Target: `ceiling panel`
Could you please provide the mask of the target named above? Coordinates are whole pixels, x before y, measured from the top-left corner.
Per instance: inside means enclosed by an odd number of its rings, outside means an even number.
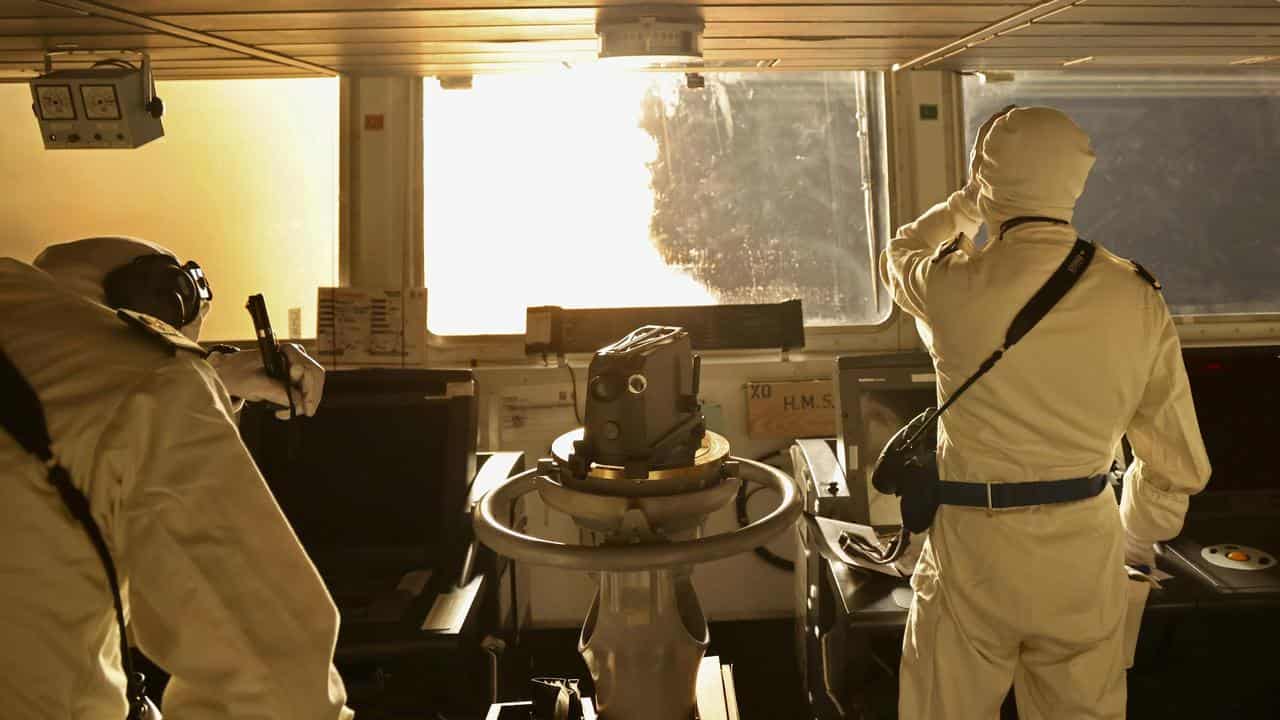
[[[320,55],[308,57],[311,61],[335,68],[406,64],[429,64],[438,63],[456,65],[499,63],[504,62],[558,64],[562,61],[573,63],[593,62],[596,58],[593,50],[542,55],[525,53],[471,53],[425,54],[416,53],[364,55]],[[902,50],[891,48],[875,48],[832,50],[820,49],[775,49],[708,50],[703,58],[708,62],[749,60],[812,61],[837,61],[842,58],[874,57],[892,59],[902,56]]]
[[[478,74],[501,72],[527,72],[545,71],[550,67],[544,63],[477,63],[464,66],[439,63],[419,64],[363,66],[347,66],[342,69],[353,75],[396,75],[403,74],[436,75]],[[729,67],[721,69],[722,72],[734,72],[741,71],[764,72],[807,71],[831,70],[830,62],[797,60],[784,62],[775,67]],[[857,66],[864,69],[888,69],[892,62],[892,57],[877,58],[869,56],[860,60]]]
[[[1070,22],[1126,23],[1151,23],[1191,25],[1228,22],[1241,25],[1254,24],[1280,24],[1280,6],[1273,2],[1271,7],[1224,7],[1220,4],[1206,3],[1200,6],[1108,6],[1085,3],[1059,16]]]
[[[587,8],[591,9],[614,8],[669,8],[674,11],[689,8],[707,8],[749,6],[848,6],[852,7],[883,6],[915,7],[925,5],[1026,5],[1010,0],[924,0],[858,0],[839,2],[824,0],[682,0],[659,2],[652,0],[494,0],[486,3],[473,0],[367,0],[363,2],[348,0],[114,0],[111,4],[116,7],[147,15],[319,11],[323,12],[342,11],[423,10],[493,8]],[[1240,5],[1265,4],[1272,0],[1243,0]],[[1146,4],[1162,0],[1133,0],[1122,4]],[[1213,0],[1200,0],[1199,5]]]
[[[196,42],[157,33],[125,33],[123,34],[82,35],[0,36],[0,50],[43,49],[53,49],[64,43],[83,49],[165,48],[186,47],[207,47]]]
[[[257,30],[222,32],[218,35],[240,42],[257,45],[310,42],[365,43],[419,41],[486,41],[507,42],[533,40],[547,40],[596,39],[592,27],[580,25],[538,25],[534,26],[423,28],[328,29],[320,30]]]
[[[262,45],[266,49],[313,61],[319,57],[332,56],[356,57],[415,53],[428,56],[448,57],[460,53],[498,53],[516,55],[555,57],[559,54],[595,53],[599,44],[593,39],[514,42],[457,41],[453,42],[331,43]],[[867,38],[830,39],[822,42],[744,38],[727,38],[709,39],[704,44],[704,51],[709,57],[728,51],[740,51],[758,54],[762,51],[791,50],[819,52],[824,50],[827,55],[839,55],[841,51],[865,49],[888,49],[900,51],[927,50],[936,45],[936,40],[917,38],[878,37]]]
[[[242,42],[257,45],[272,45],[313,42],[348,43],[455,41],[506,41],[596,39],[594,28],[588,25],[534,25],[530,26],[333,29],[305,30],[256,30],[220,32],[220,36]],[[719,38],[818,40],[833,38],[871,38],[875,37],[920,38],[942,41],[982,28],[980,24],[931,23],[722,23],[707,27],[703,37],[708,41]]]
[[[1280,34],[1266,35],[1169,35],[1135,34],[1129,35],[1090,36],[1088,43],[1089,49],[1100,49],[1116,47],[1142,47],[1154,45],[1172,47],[1203,47],[1207,46],[1230,47],[1257,45],[1272,45],[1280,42]],[[1030,48],[1051,46],[1079,48],[1081,44],[1078,37],[1071,38],[1047,35],[1013,34],[990,42],[985,46]]]
[[[1068,47],[1010,48],[991,45],[970,51],[972,57],[995,58],[1040,58],[1053,57],[1076,58],[1090,54]],[[1233,59],[1243,54],[1266,54],[1272,52],[1280,52],[1280,42],[1264,47],[1250,47],[1245,53],[1240,50],[1229,51],[1222,46],[1212,47],[1188,47],[1176,48],[1176,54],[1185,57],[1190,61],[1195,58],[1229,57]],[[1164,57],[1174,54],[1169,47],[1148,47],[1130,47],[1108,48],[1103,52],[1093,48],[1094,56],[1115,58],[1116,63],[1121,58],[1135,58],[1135,62],[1144,62],[1136,58]]]
[[[56,17],[80,17],[84,15],[76,11],[51,5],[34,0],[5,0],[0,6],[0,18]]]
[[[705,0],[682,0],[657,3],[652,0],[496,0],[486,3],[469,0],[366,0],[362,2],[346,0],[114,0],[111,5],[134,12],[151,15],[172,14],[245,13],[308,11],[453,9],[501,6],[511,8],[554,8],[653,7],[657,5],[693,7],[751,6],[758,5],[897,6],[940,5],[995,5],[1002,4],[1027,6],[1035,3],[997,2],[982,2],[978,0],[929,0],[922,2],[907,0],[855,0],[851,2],[831,2],[824,0]],[[1276,0],[1088,0],[1091,5],[1197,7],[1274,7]]]
[[[1044,22],[1018,31],[1012,35],[1025,36],[1052,36],[1079,41],[1083,45],[1087,45],[1090,37],[1123,35],[1164,36],[1232,36],[1280,35],[1280,25],[1267,24],[1263,25],[1231,24],[1211,23],[1187,25],[1140,23],[1116,24],[1093,23],[1089,24],[1073,22],[1065,13],[1063,22]]]
[[[287,28],[298,29],[321,28],[430,27],[494,26],[553,24],[580,24],[594,27],[598,10],[589,7],[539,8],[493,8],[384,11],[242,13],[158,15],[156,19],[207,32],[234,30]],[[932,22],[986,23],[995,21],[1024,8],[1017,4],[953,5],[920,3],[908,5],[794,5],[714,6],[702,8],[700,13],[707,24],[776,22],[783,23],[906,22],[927,18]]]
[[[1196,7],[1226,8],[1247,7],[1272,7],[1276,6],[1276,0],[1089,0],[1089,4],[1094,6],[1107,5],[1142,6]]]
[[[102,18],[77,15],[62,17],[10,17],[0,14],[0,35],[37,35],[109,33],[127,33],[139,29],[134,26]]]
[[[156,76],[159,81],[174,80],[233,79],[303,78],[316,77],[312,74],[302,71],[295,68],[268,63],[263,63],[261,67],[251,68],[220,68],[176,69],[157,71]]]
[[[1109,70],[1178,68],[1204,70],[1206,57],[1173,56],[1143,58],[1095,57],[1086,63],[1072,65],[1073,71],[1082,71],[1090,69],[1104,69]],[[976,54],[965,60],[963,70],[1008,70],[1007,59]],[[1064,56],[1056,58],[1028,58],[1019,65],[1019,70],[1042,69],[1062,69],[1064,62],[1078,61],[1087,56]],[[1223,69],[1231,68],[1230,62],[1240,59],[1241,55],[1222,55],[1214,59],[1213,66]],[[950,67],[952,63],[944,62],[941,66]],[[952,67],[958,71],[961,67]],[[1255,71],[1259,66],[1252,66]]]
[[[201,67],[221,68],[242,67],[275,67],[277,64],[240,56],[227,58],[207,58],[196,60],[185,60],[179,59],[153,62],[153,67],[158,74],[161,69],[197,69]],[[61,60],[55,65],[59,68],[86,68],[92,65],[95,60],[80,58],[70,58],[65,60]],[[0,58],[0,68],[12,70],[24,66],[23,62]]]
[[[154,49],[148,52],[154,63],[177,60],[189,61],[243,58],[241,54],[226,50],[204,46],[189,46],[191,47]],[[0,62],[42,62],[44,51],[36,49],[0,49]],[[106,52],[93,54],[87,53],[55,58],[59,64],[84,58],[83,62],[90,62],[111,57],[127,57],[114,52]]]
[[[227,77],[242,69],[245,76],[308,74],[304,70],[251,56],[259,49],[350,73],[492,72],[590,60],[596,49],[595,23],[602,7],[611,13],[696,14],[705,19],[704,54],[711,61],[779,60],[775,69],[888,67],[907,62],[969,36],[968,47],[928,66],[932,68],[1001,69],[1060,67],[1065,62],[1093,55],[1091,64],[1145,68],[1156,66],[1229,68],[1242,57],[1280,54],[1280,4],[1274,0],[1092,0],[993,38],[989,27],[1015,14],[1035,9],[1040,3],[984,0],[725,0],[668,2],[666,10],[648,0],[125,0],[106,0],[104,17],[94,17],[34,0],[0,0],[0,73],[39,69],[42,50],[70,43],[81,49],[150,48],[159,77],[193,77],[205,69],[213,77]],[[173,29],[139,27],[154,20],[212,36],[243,46],[215,48],[200,44],[222,42],[208,36],[176,37]]]

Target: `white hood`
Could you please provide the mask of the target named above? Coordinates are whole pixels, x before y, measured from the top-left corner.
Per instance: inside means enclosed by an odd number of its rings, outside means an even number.
[[[1082,193],[1095,159],[1088,135],[1060,110],[1043,107],[1014,108],[994,123],[982,146],[976,175],[980,190],[978,205],[988,228],[998,232],[1001,223],[1013,217],[1030,215],[1045,216],[1071,221],[1077,199]]]
[[[124,237],[93,237],[49,246],[32,262],[35,266],[48,273],[69,289],[96,302],[105,304],[103,281],[108,273],[144,255],[161,254],[174,256],[172,252],[160,246],[140,239]]]

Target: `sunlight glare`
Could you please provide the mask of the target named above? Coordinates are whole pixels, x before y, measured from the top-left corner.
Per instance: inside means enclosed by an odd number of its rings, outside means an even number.
[[[649,236],[654,203],[649,164],[656,158],[657,143],[639,124],[644,94],[656,80],[667,108],[676,101],[682,76],[592,68],[541,73],[476,77],[472,89],[444,91],[432,77],[424,80],[424,197],[428,326],[436,334],[522,333],[527,306],[601,307],[714,304],[717,297],[680,269],[666,264]]]

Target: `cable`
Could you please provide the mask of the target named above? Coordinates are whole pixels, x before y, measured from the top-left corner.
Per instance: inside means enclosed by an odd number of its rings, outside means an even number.
[[[754,549],[756,556],[773,567],[786,572],[793,572],[795,568],[795,563],[772,552],[767,548],[762,546]],[[748,493],[746,482],[742,482],[736,496],[736,508],[739,527],[745,527],[750,524],[747,506],[750,496],[762,488],[758,488]],[[778,449],[756,458],[760,463],[769,459],[783,454],[783,449]]]
[[[480,646],[489,655],[490,663],[490,704],[498,704],[500,695],[499,680],[499,670],[500,656],[507,647],[506,643],[499,638],[489,635],[480,642]]]
[[[848,553],[857,555],[868,562],[881,566],[893,565],[904,556],[911,543],[911,534],[904,526],[893,536],[888,547],[884,548],[872,544],[861,537],[849,532],[842,533],[839,540],[841,549]]]
[[[579,425],[584,425],[583,420],[578,408],[578,394],[577,389],[576,376],[572,368],[567,361],[561,356],[561,361],[568,372],[571,379],[572,399],[573,408],[576,421]]]

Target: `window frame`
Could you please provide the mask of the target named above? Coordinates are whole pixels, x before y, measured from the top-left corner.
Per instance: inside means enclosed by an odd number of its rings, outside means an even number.
[[[876,188],[877,172],[866,175],[867,162],[860,163],[868,189],[878,197],[870,221],[874,227],[871,238],[876,259],[884,249],[898,221],[898,209],[896,205],[898,174],[892,171],[895,166],[896,129],[894,124],[893,73],[889,71],[848,68],[838,71],[858,73],[865,79],[865,87],[859,88],[859,97],[867,105],[867,117],[859,133],[866,133],[872,142],[858,147],[865,160],[869,159],[878,173],[880,187]],[[884,300],[889,306],[886,316],[875,324],[805,325],[806,345],[803,352],[835,352],[867,349],[867,338],[879,338],[873,349],[891,351],[900,349],[902,313],[886,291]],[[524,333],[476,334],[435,334],[427,327],[427,348],[443,358],[495,361],[525,361]],[[418,268],[423,268],[431,260],[426,256],[425,239],[419,234],[417,245]],[[758,357],[760,351],[710,350],[715,356],[731,356],[744,353]],[[420,101],[417,108],[417,126],[423,128],[422,105]],[[878,272],[872,271],[878,294],[881,290]],[[426,172],[419,153],[420,175]],[[420,270],[419,276],[425,285],[425,272]],[[339,248],[346,250],[350,245],[344,242]],[[345,281],[348,274],[340,269]],[[424,76],[418,79],[424,82],[429,78]]]
[[[1259,87],[1271,87],[1280,94],[1280,76],[1260,70],[1182,71],[1075,72],[1067,70],[1034,70],[1030,79],[1031,92],[1049,92],[1074,97],[1098,98],[1143,96],[1148,97],[1192,97],[1257,96]],[[1249,313],[1181,313],[1169,312],[1182,341],[1189,346],[1244,344],[1251,345],[1273,343],[1280,339],[1280,311]],[[968,163],[967,134],[968,128],[964,80],[965,76],[983,76],[982,72],[956,72],[957,121],[953,133],[957,138],[956,145],[961,149],[960,166],[966,174]],[[995,82],[1016,82],[1017,71],[1013,79],[1000,79]],[[1212,91],[1204,90],[1208,86],[1214,86]]]

